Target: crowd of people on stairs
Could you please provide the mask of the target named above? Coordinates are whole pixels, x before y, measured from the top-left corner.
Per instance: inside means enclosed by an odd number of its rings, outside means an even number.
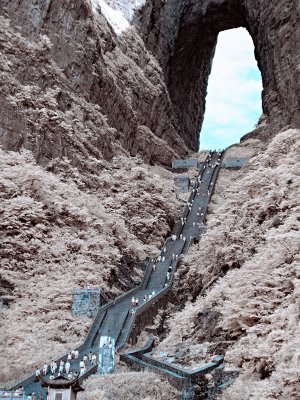
[[[80,361],[79,358],[79,354],[80,354],[78,350],[74,350],[68,353],[66,361],[60,360],[58,365],[56,361],[52,360],[49,365],[45,363],[42,369],[37,369],[35,374],[37,378],[39,375],[46,376],[50,373],[50,380],[54,379],[56,376],[63,375],[67,377],[68,379],[72,379],[77,376],[81,376],[87,372],[88,367],[94,367],[97,363],[97,354],[90,352],[84,355]]]

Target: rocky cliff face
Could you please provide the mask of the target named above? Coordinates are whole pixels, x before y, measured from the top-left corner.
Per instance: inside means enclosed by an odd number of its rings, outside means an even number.
[[[172,157],[186,154],[188,148],[196,151],[198,144],[198,134],[204,117],[206,87],[218,34],[222,30],[238,27],[246,27],[254,41],[256,58],[262,75],[264,89],[262,97],[264,116],[264,129],[256,132],[267,137],[269,133],[288,126],[299,127],[300,123],[299,63],[300,59],[300,14],[298,1],[210,0],[148,0],[142,8],[135,12],[134,23],[139,32],[131,25],[122,35],[116,35],[104,16],[92,7],[92,2],[85,0],[12,1],[0,0],[2,14],[11,20],[11,28],[4,24],[2,48],[4,54],[3,65],[8,64],[2,76],[2,109],[7,110],[4,116],[11,115],[10,107],[12,103],[23,113],[13,120],[26,120],[26,129],[20,129],[20,123],[10,121],[9,128],[2,120],[2,142],[7,148],[16,149],[22,145],[35,150],[38,161],[46,162],[54,157],[68,156],[80,163],[92,154],[97,158],[110,159],[114,154],[126,151],[133,156],[139,152],[148,163],[169,163]],[[124,11],[125,3],[108,0],[108,4]],[[20,32],[15,31],[17,25]]]
[[[74,286],[100,285],[110,294],[114,294],[137,282],[141,272],[135,265],[147,255],[156,254],[162,241],[174,223],[180,204],[172,191],[172,174],[154,164],[168,165],[173,157],[185,156],[189,149],[196,149],[205,106],[206,86],[218,34],[221,30],[242,26],[247,28],[253,39],[264,85],[263,100],[264,117],[254,134],[259,139],[246,141],[243,146],[253,158],[242,171],[220,174],[210,208],[209,231],[187,258],[178,272],[175,293],[178,299],[165,332],[161,348],[184,346],[193,362],[207,341],[207,357],[222,350],[233,369],[240,368],[241,374],[235,385],[222,399],[298,399],[299,363],[299,245],[299,130],[290,130],[275,136],[282,127],[299,127],[300,6],[296,0],[149,0],[135,13],[132,24],[120,35],[94,6],[99,0],[0,0],[0,143],[5,151],[0,150],[0,212],[4,243],[1,251],[0,282],[4,288],[0,295],[10,296],[11,308],[1,310],[2,327],[0,353],[9,361],[1,371],[1,382],[19,378],[27,368],[38,368],[56,352],[64,352],[81,341],[89,322],[83,319],[79,325],[70,315],[71,292]],[[86,396],[125,399],[122,391],[117,395],[108,381],[105,395],[91,393]],[[107,0],[107,4],[122,10],[126,0]],[[133,377],[129,397],[142,398],[135,392],[137,377]],[[182,311],[175,313],[186,301],[191,300]],[[146,162],[129,157],[139,154]],[[241,156],[241,147],[232,156]],[[263,142],[274,135],[269,144]],[[158,388],[154,380],[153,393]]]
[[[1,83],[2,126],[1,141],[5,148],[15,150],[22,146],[33,150],[39,163],[46,163],[53,158],[66,156],[78,165],[85,163],[92,157],[110,159],[114,154],[123,153],[132,155],[141,154],[148,163],[157,163],[169,164],[173,156],[185,154],[187,150],[174,123],[171,105],[160,67],[154,58],[145,48],[134,27],[121,37],[117,36],[100,13],[93,11],[90,2],[85,0],[53,1],[13,1],[1,0],[0,5],[2,12],[1,44],[3,69]]]
[[[209,75],[218,33],[223,30],[240,27],[245,27],[252,37],[255,48],[255,54],[262,77],[264,90],[262,95],[263,111],[265,115],[263,137],[286,126],[300,127],[300,73],[299,69],[300,59],[300,9],[298,0],[199,0],[148,0],[138,21],[140,32],[147,46],[159,60],[162,66],[172,102],[174,112],[184,140],[190,148],[195,148],[198,141],[198,132],[203,120],[207,80]]]

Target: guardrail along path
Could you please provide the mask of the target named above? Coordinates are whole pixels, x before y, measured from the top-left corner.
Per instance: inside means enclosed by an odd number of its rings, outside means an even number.
[[[175,270],[182,255],[186,254],[190,246],[206,229],[205,220],[208,204],[213,191],[221,163],[222,153],[211,152],[204,163],[194,184],[188,201],[172,236],[167,238],[160,255],[157,259],[151,259],[147,261],[144,277],[140,285],[100,308],[87,336],[84,342],[78,349],[80,353],[79,360],[89,352],[98,352],[101,335],[115,338],[116,350],[124,347],[129,339],[136,316],[146,311],[151,305],[165,294],[171,287]],[[35,381],[35,375],[33,374],[15,385],[13,389],[23,386],[26,394],[32,393],[39,394],[46,398],[45,392],[39,383]],[[79,361],[72,360],[71,371],[79,371]],[[131,307],[131,297],[138,298],[139,306]],[[84,378],[95,372],[95,368],[89,366]],[[62,359],[66,362],[67,354],[58,359],[57,364]]]

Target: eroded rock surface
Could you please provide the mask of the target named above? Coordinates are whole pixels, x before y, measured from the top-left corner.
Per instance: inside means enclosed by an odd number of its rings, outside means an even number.
[[[162,66],[170,94],[178,125],[186,144],[191,148],[197,148],[199,127],[203,122],[207,81],[210,70],[218,33],[224,30],[245,26],[253,39],[258,66],[261,71],[264,91],[262,95],[263,111],[266,116],[264,129],[259,131],[260,137],[266,137],[285,126],[299,127],[300,123],[300,10],[299,2],[295,0],[186,0],[148,0],[138,21],[141,34],[147,46],[159,60]]]
[[[135,265],[147,255],[157,252],[163,237],[167,235],[179,213],[179,203],[171,189],[172,176],[160,167],[147,165],[129,157],[139,154],[146,163],[170,165],[172,158],[183,157],[197,146],[199,129],[203,118],[205,93],[218,33],[222,30],[242,26],[247,28],[255,44],[256,56],[263,80],[263,119],[253,135],[259,139],[245,142],[242,155],[253,158],[240,172],[221,172],[210,208],[210,228],[200,244],[184,261],[175,284],[176,308],[191,300],[181,312],[174,313],[165,330],[161,349],[182,344],[190,351],[188,362],[194,362],[202,349],[210,358],[212,351],[224,351],[232,368],[242,368],[240,377],[224,399],[298,398],[299,363],[297,346],[299,342],[299,261],[299,130],[289,130],[275,136],[284,127],[299,127],[300,6],[296,0],[149,0],[136,13],[133,26],[118,36],[102,14],[93,9],[89,0],[0,0],[0,143],[4,150],[15,150],[10,153],[1,150],[0,211],[5,243],[2,248],[1,281],[5,289],[0,295],[10,296],[11,307],[1,311],[2,333],[1,354],[9,361],[2,370],[1,383],[12,380],[50,360],[55,352],[64,352],[81,341],[89,325],[87,319],[78,323],[69,315],[71,294],[73,286],[100,285],[110,294],[115,294],[138,281],[141,272]],[[115,387],[108,382],[107,393],[115,393]],[[138,378],[129,376],[134,390]],[[263,140],[272,136],[274,140],[267,144]],[[131,398],[141,398],[139,392]]]
[[[20,112],[26,122],[26,129],[20,129],[20,124],[10,124],[9,129],[5,129],[7,122],[2,122],[1,141],[6,149],[17,150],[22,146],[33,150],[38,161],[43,164],[56,157],[60,158],[66,156],[78,165],[84,163],[91,157],[111,159],[113,155],[121,153],[131,155],[141,154],[148,163],[170,164],[172,157],[186,154],[187,150],[175,124],[171,105],[161,69],[155,59],[147,50],[133,27],[122,36],[118,37],[101,14],[93,11],[90,2],[85,0],[53,1],[11,1],[1,0],[0,7],[2,11],[1,24],[1,45],[3,69],[1,79],[1,104],[5,110],[1,120]],[[15,105],[15,110],[11,113],[10,106]]]
[[[134,23],[138,31],[132,26],[121,35],[117,36],[100,11],[95,10],[89,0],[45,1],[22,0],[18,1],[0,0],[2,15],[11,20],[11,27],[2,19],[2,46],[4,71],[2,77],[3,104],[7,100],[23,112],[30,132],[16,134],[20,127],[2,134],[2,142],[7,148],[14,149],[22,145],[34,150],[39,161],[44,163],[54,157],[68,156],[79,162],[81,152],[84,159],[90,155],[110,159],[115,153],[127,151],[132,155],[141,154],[146,162],[168,164],[172,157],[185,155],[188,148],[196,151],[198,144],[198,133],[204,117],[206,87],[219,31],[239,27],[246,27],[254,41],[256,58],[262,75],[264,89],[262,96],[265,128],[256,130],[256,135],[265,138],[285,127],[300,127],[299,65],[300,61],[300,24],[299,5],[296,0],[275,1],[239,0],[168,0],[148,0],[142,9],[136,10]],[[122,8],[118,3],[110,1],[111,6]],[[16,31],[18,25],[20,33]]]

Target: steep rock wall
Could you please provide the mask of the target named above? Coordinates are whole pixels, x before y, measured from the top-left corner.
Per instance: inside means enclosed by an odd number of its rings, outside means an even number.
[[[37,1],[29,0],[14,1],[0,0],[2,30],[1,50],[3,54],[2,65],[6,65],[1,81],[1,104],[6,113],[2,113],[1,129],[1,141],[6,149],[16,150],[23,146],[33,150],[39,163],[46,163],[53,158],[66,156],[80,164],[90,157],[109,159],[120,152],[132,155],[140,154],[146,162],[168,164],[173,157],[186,154],[187,150],[174,123],[171,105],[160,67],[154,58],[147,50],[133,27],[120,37],[117,36],[101,13],[93,11],[90,1],[84,0],[69,0],[62,2],[58,0]],[[25,119],[27,126],[22,131],[18,125],[10,122],[8,130],[4,120],[9,120],[9,114],[20,115],[17,119]],[[11,104],[15,105],[15,110],[11,112]],[[44,98],[46,93],[48,102]]]
[[[132,26],[120,36],[116,35],[101,12],[94,11],[89,0],[63,1],[54,0],[40,1],[26,0],[16,1],[0,0],[2,14],[11,20],[15,38],[21,39],[14,26],[19,26],[23,39],[20,51],[15,54],[16,45],[4,47],[5,61],[12,62],[11,50],[18,62],[13,61],[13,72],[2,79],[3,104],[23,88],[36,86],[30,104],[14,102],[27,122],[26,132],[17,136],[13,125],[2,134],[2,142],[6,148],[15,149],[22,145],[34,150],[39,162],[47,162],[54,157],[66,156],[75,159],[79,163],[90,155],[109,159],[115,154],[126,151],[132,155],[141,154],[146,162],[168,164],[172,157],[184,156],[188,149],[196,150],[199,142],[199,130],[203,122],[207,83],[219,31],[244,26],[252,37],[255,47],[255,56],[262,74],[263,84],[262,102],[264,115],[262,128],[258,127],[255,134],[261,137],[267,137],[285,127],[300,127],[300,91],[299,87],[300,41],[300,10],[297,0],[272,1],[236,0],[148,0],[142,8],[136,11],[134,22],[139,32]],[[59,116],[43,112],[46,104],[37,104],[36,98],[50,90],[60,112]],[[11,75],[17,82],[16,87],[7,89],[3,83],[11,80]],[[106,1],[113,7],[125,8],[123,3]],[[58,120],[68,125],[58,128]],[[8,40],[7,31],[2,43]],[[43,114],[42,124],[38,114]],[[78,143],[72,143],[75,135]]]
[[[185,0],[148,0],[136,21],[140,28],[140,32],[147,46],[161,63],[169,90],[178,125],[186,144],[191,148],[197,148],[199,127],[201,127],[204,115],[206,87],[219,31],[245,26],[253,39],[258,66],[261,71],[263,83],[262,101],[264,116],[264,129],[257,132],[263,137],[286,126],[300,127],[300,74],[299,70],[300,58],[300,9],[298,0]]]

